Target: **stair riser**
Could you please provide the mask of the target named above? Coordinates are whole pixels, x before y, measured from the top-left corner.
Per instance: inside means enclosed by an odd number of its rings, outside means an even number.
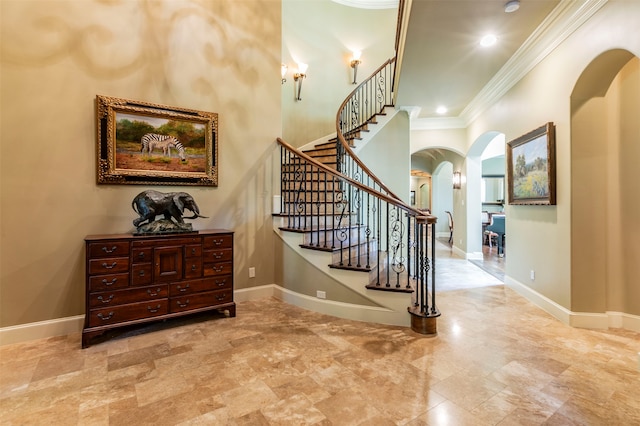
[[[306,154],[312,157],[312,158],[328,156],[328,157],[333,156],[333,157],[335,161],[335,157],[337,154],[337,150],[335,146],[333,147],[318,149],[317,149],[306,151],[302,151]]]
[[[366,244],[367,241],[364,229],[359,227],[352,227],[350,230],[345,228],[344,232],[340,230],[333,230],[323,231],[325,230],[312,231],[304,236],[304,244],[309,245],[314,244],[322,246],[335,247],[354,245],[359,244]]]
[[[320,204],[308,202],[309,203],[302,202],[297,203],[283,203],[281,214],[296,216],[313,217],[318,217],[329,216],[338,217],[342,215],[348,215],[348,212],[343,212],[343,207],[334,203],[320,203]],[[352,223],[356,223],[354,219],[352,219]],[[324,222],[323,218],[320,222]]]
[[[309,192],[317,191],[318,192],[323,192],[327,191],[334,192],[340,190],[340,186],[339,182],[334,181],[330,180],[318,180],[312,181],[308,181],[298,182],[289,182],[288,185],[285,181],[285,186],[281,192],[283,192],[282,196],[283,198],[288,197],[290,193],[294,193],[302,191]]]
[[[337,223],[341,216],[321,216],[315,215],[313,216],[296,216],[282,217],[281,223],[283,227],[288,227],[311,232],[312,231],[316,231],[321,229],[332,228]],[[352,223],[356,223],[354,218]]]
[[[290,204],[305,203],[314,204],[327,202],[332,204],[341,198],[341,194],[334,191],[321,191],[282,191],[282,196],[284,199],[284,204]]]

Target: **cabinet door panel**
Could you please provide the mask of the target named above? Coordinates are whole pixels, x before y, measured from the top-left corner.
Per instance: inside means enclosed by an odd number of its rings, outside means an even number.
[[[176,281],[182,279],[182,266],[183,262],[182,247],[161,247],[154,249],[154,277],[155,281],[163,282]]]

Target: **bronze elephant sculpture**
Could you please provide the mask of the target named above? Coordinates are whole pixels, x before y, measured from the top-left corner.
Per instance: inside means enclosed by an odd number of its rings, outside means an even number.
[[[146,190],[137,195],[132,202],[132,209],[141,216],[133,221],[134,226],[138,227],[146,221],[153,223],[158,215],[164,215],[165,219],[170,220],[173,218],[179,224],[185,223],[182,216],[185,208],[193,212],[193,216],[187,217],[187,219],[206,218],[205,216],[201,216],[199,209],[194,199],[190,194],[183,192],[178,192],[164,193],[153,190]]]

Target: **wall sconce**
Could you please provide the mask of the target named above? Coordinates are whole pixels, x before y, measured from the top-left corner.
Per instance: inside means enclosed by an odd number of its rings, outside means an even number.
[[[453,189],[461,189],[461,183],[462,179],[461,176],[461,172],[457,171],[456,171],[454,172],[453,173]]]
[[[285,75],[286,75],[288,68],[288,67],[286,64],[282,63],[281,66],[281,84],[284,84],[286,81]]]
[[[298,72],[294,74],[294,81],[297,82],[297,93],[296,100],[301,101],[301,94],[302,80],[306,77],[306,73],[308,66],[308,65],[303,63],[299,63],[298,66]]]
[[[353,57],[350,63],[351,69],[352,67],[354,71],[353,74],[353,80],[352,84],[357,84],[356,77],[357,79],[357,70],[358,66],[361,62],[360,58],[362,52],[360,51],[353,51]]]

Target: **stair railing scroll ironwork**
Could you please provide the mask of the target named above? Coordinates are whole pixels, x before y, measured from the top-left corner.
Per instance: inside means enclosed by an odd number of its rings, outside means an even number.
[[[368,289],[412,293],[412,302],[408,310],[412,317],[412,328],[417,331],[413,326],[414,318],[435,320],[440,314],[436,306],[435,289],[435,224],[437,219],[407,205],[393,196],[362,182],[362,175],[350,177],[314,159],[278,138],[281,149],[281,216],[285,216],[282,229],[306,234],[306,240],[302,246],[333,253],[332,267],[367,272],[369,277]],[[373,176],[366,176],[363,180],[372,181]]]

